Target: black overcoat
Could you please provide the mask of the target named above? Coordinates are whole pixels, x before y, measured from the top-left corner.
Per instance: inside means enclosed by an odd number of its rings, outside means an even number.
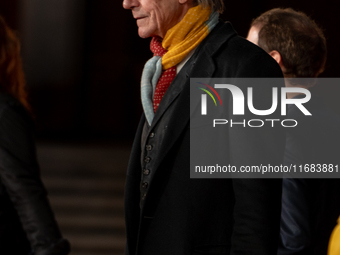
[[[127,239],[126,254],[151,255],[227,254],[262,255],[276,254],[279,234],[281,199],[281,179],[268,180],[258,179],[190,179],[189,166],[190,148],[189,99],[189,89],[190,77],[282,77],[281,70],[274,60],[260,48],[237,35],[230,23],[220,22],[196,50],[194,54],[175,78],[163,99],[157,111],[151,127],[145,126],[145,118],[143,114],[140,122],[132,149],[127,174],[125,194],[125,208]],[[246,129],[236,129],[230,132],[230,152],[234,155],[225,155],[231,158],[230,163],[237,164],[243,163],[249,165],[260,162],[265,157],[282,162],[284,146],[284,134],[274,128],[269,130],[256,129],[258,142],[250,142]]]

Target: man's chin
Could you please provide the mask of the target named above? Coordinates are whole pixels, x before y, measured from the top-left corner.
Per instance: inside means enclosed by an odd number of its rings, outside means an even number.
[[[139,27],[138,32],[139,37],[144,38],[152,37],[151,36],[151,34],[143,29],[144,28],[140,28]]]
[[[137,33],[140,35],[138,36],[144,39],[150,37],[150,36],[145,35],[142,33]]]

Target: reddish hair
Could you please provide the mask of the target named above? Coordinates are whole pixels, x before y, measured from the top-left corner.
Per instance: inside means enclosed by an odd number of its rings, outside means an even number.
[[[20,101],[25,108],[29,111],[31,111],[31,108],[27,100],[27,93],[25,87],[26,83],[22,66],[22,62],[20,54],[20,44],[19,40],[14,31],[10,29],[2,17],[0,15],[0,91],[10,94]]]

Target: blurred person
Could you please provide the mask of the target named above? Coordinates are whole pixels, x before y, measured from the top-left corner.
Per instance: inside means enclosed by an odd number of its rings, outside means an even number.
[[[270,56],[254,45],[237,35],[229,22],[225,23],[218,18],[223,9],[223,0],[123,0],[123,7],[130,10],[137,23],[139,36],[143,38],[152,37],[150,48],[154,55],[145,65],[141,81],[141,94],[144,113],[141,118],[132,149],[127,174],[125,193],[125,211],[127,238],[126,255],[244,254],[250,255],[255,254],[268,255],[276,252],[279,235],[282,184],[280,179],[265,180],[261,179],[190,179],[190,123],[189,119],[190,77],[231,77],[235,78],[254,77],[282,77],[282,73],[278,65]],[[262,129],[257,129],[257,136],[254,140],[252,130],[241,128],[229,129],[230,134],[227,142],[231,149],[224,155],[231,164],[251,164],[268,158],[282,162],[284,145],[283,135],[274,128],[266,132]],[[267,103],[271,98],[264,98]]]
[[[286,86],[299,87],[310,89],[316,81],[315,79],[325,68],[327,53],[326,40],[322,31],[315,22],[305,14],[289,8],[285,9],[276,8],[262,14],[252,22],[247,39],[262,48],[275,59],[280,66],[286,80]],[[328,242],[332,230],[340,213],[340,179],[294,179],[284,178],[283,183],[282,208],[280,240],[278,255],[295,254],[326,255]],[[288,105],[287,116],[298,121],[297,128],[286,128],[286,145],[284,163],[288,165],[321,164],[338,164],[340,152],[340,117],[327,107],[323,100],[312,93],[312,99],[304,105],[313,116],[306,116],[294,105]],[[305,95],[297,93],[290,93],[287,98],[304,98]],[[294,79],[296,78],[311,78],[309,79]]]
[[[34,124],[30,115],[30,107],[25,89],[25,82],[20,53],[20,44],[16,35],[7,25],[2,17],[0,17],[0,254],[7,255],[65,255],[69,253],[70,247],[68,241],[62,238],[61,234],[48,201],[46,191],[40,177],[33,135],[33,128]]]

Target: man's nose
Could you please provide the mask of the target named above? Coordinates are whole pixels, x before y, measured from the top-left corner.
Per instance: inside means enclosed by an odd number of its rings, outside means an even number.
[[[133,8],[138,6],[139,4],[139,0],[123,0],[123,8],[126,9],[133,9]]]

